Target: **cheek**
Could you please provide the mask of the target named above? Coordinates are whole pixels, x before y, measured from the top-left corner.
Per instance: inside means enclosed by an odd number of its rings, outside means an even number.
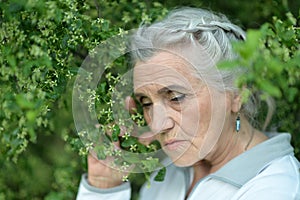
[[[145,109],[144,107],[143,111],[143,115],[145,120],[147,124],[150,124],[151,123],[150,110],[149,109]]]
[[[194,100],[196,101],[189,103],[188,107],[182,111],[182,120],[181,125],[182,123],[182,128],[188,135],[196,137],[203,135],[208,131],[209,125],[211,121],[211,106],[209,100],[206,102],[202,102]]]

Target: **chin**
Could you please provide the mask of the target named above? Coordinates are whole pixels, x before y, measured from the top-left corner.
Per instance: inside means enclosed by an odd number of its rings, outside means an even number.
[[[163,149],[164,151],[172,161],[172,162],[175,166],[182,167],[188,167],[192,166],[200,160],[199,157],[199,155],[195,155],[194,152],[195,151],[188,151],[186,147],[184,150],[180,149],[182,150],[172,151],[168,151],[167,149]]]
[[[177,158],[170,157],[172,161],[173,164],[178,167],[188,167],[192,166],[197,162],[199,161],[197,160],[192,159],[188,159],[184,156],[181,156],[179,157],[175,157]]]

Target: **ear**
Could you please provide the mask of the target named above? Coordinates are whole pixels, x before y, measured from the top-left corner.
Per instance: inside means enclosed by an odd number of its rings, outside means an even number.
[[[242,103],[241,102],[241,94],[239,93],[233,93],[232,97],[231,106],[231,111],[235,113],[239,112],[241,108]]]

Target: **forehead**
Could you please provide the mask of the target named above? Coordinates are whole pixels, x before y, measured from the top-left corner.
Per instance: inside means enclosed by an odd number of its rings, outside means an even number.
[[[160,52],[145,62],[139,62],[135,64],[134,71],[134,89],[137,90],[144,87],[151,85],[159,85],[162,87],[166,87],[170,85],[179,85],[188,88],[192,88],[197,87],[201,83],[199,79],[195,77],[196,71],[188,62],[178,55],[172,53],[166,52]]]

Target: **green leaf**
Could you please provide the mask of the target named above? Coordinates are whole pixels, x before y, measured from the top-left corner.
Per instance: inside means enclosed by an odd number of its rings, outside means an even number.
[[[288,97],[287,95],[288,102],[292,103],[295,99],[297,95],[299,92],[298,88],[294,87],[292,87],[288,89]]]
[[[96,152],[97,157],[99,160],[103,160],[106,159],[105,149],[104,145],[98,145],[94,148],[95,154]]]
[[[32,142],[36,142],[37,138],[37,136],[33,128],[34,127],[30,127],[28,131],[30,138],[29,140]]]
[[[277,98],[281,97],[281,92],[278,87],[274,86],[270,81],[266,80],[264,80],[260,79],[258,83],[259,83],[259,86],[262,91],[264,91],[274,97],[279,97]]]
[[[120,132],[120,127],[118,125],[114,125],[112,135],[112,140],[115,142],[119,141],[118,140],[118,139]]]
[[[34,123],[37,116],[37,112],[34,110],[30,110],[26,112],[26,117],[30,123]]]
[[[218,68],[225,70],[223,69],[227,70],[225,69],[231,69],[235,67],[236,67],[240,66],[238,64],[240,63],[236,60],[228,60],[220,62],[217,66],[218,66]]]
[[[260,41],[261,36],[261,32],[258,30],[251,30],[251,29],[247,31],[247,39],[245,42],[241,43],[234,43],[233,46],[236,51],[246,60],[250,59],[256,52],[257,54],[258,47],[260,46],[261,40]]]
[[[127,148],[131,146],[132,145],[136,144],[138,142],[136,138],[132,137],[128,137],[128,139],[125,139],[121,144],[122,147]]]
[[[122,157],[123,159],[129,163],[133,164],[140,163],[141,161],[140,155],[139,157],[138,155],[140,154],[132,153],[127,153],[125,152]]]
[[[137,145],[138,152],[142,153],[146,153],[147,151],[147,147],[144,145],[138,142]]]
[[[17,95],[16,96],[16,102],[20,108],[25,109],[32,109],[36,106],[35,105],[32,101],[29,101],[23,94],[19,94]]]
[[[15,66],[16,68],[17,63],[16,65],[17,61],[16,63],[16,58],[14,56],[10,55],[8,57],[7,55],[7,60],[10,66],[14,68]]]
[[[159,181],[160,182],[164,181],[164,180],[166,173],[166,168],[164,167],[161,169],[160,169],[154,179],[155,181]]]
[[[278,59],[274,58],[268,61],[268,66],[267,66],[269,71],[271,72],[269,73],[273,73],[277,75],[278,74],[280,75],[284,68],[284,63],[280,62]]]
[[[141,160],[141,162],[144,166],[144,168],[150,171],[154,171],[155,170],[159,167],[161,166],[161,165],[158,158],[154,158],[150,157],[150,158],[145,159],[147,160]]]

